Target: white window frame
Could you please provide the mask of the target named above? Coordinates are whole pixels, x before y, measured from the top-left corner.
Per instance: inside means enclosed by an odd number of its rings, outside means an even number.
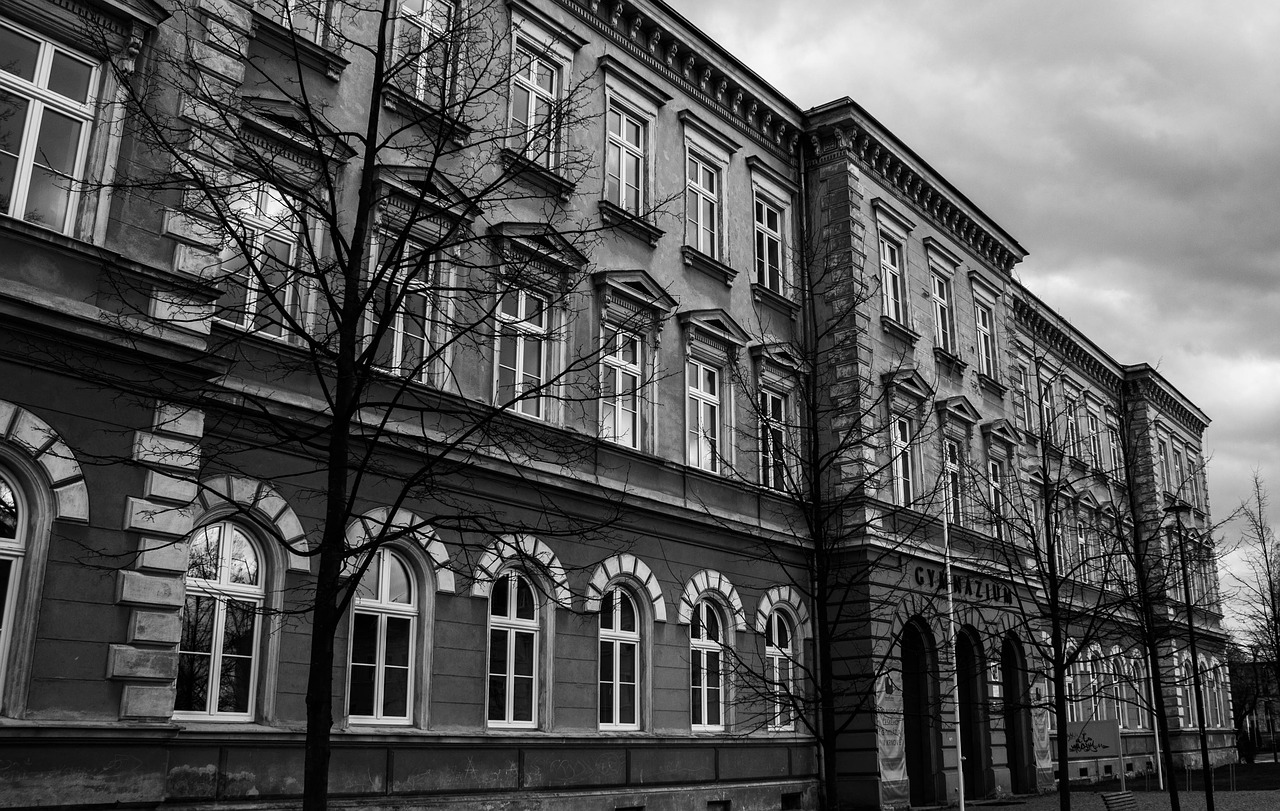
[[[954,314],[955,307],[954,292],[951,278],[934,267],[931,276],[931,294],[935,325],[935,344],[950,355],[956,355],[955,323]]]
[[[8,192],[10,209],[0,212],[0,216],[9,216],[65,234],[72,234],[79,213],[81,190],[77,188],[85,173],[102,73],[99,62],[67,48],[28,28],[3,20],[0,26],[23,38],[37,42],[36,59],[32,77],[28,79],[0,69],[0,91],[16,96],[26,102],[26,115],[18,130],[18,142],[12,187]],[[56,223],[42,223],[27,211],[33,178],[37,170],[38,140],[48,112],[73,121],[80,129],[68,172],[46,167],[50,174],[56,176],[55,185],[65,183],[69,186],[62,220]],[[67,60],[89,68],[84,101],[78,101],[48,88],[55,59]]]
[[[1090,461],[1096,469],[1101,469],[1103,465],[1102,448],[1102,421],[1100,415],[1096,412],[1091,410],[1087,412],[1089,443]]]
[[[774,731],[791,731],[795,729],[795,710],[793,703],[795,684],[795,654],[796,624],[788,612],[775,608],[768,616],[766,622],[765,656],[767,681],[770,694],[768,728]],[[780,645],[779,626],[786,628],[786,640]]]
[[[713,259],[722,260],[722,231],[721,227],[724,167],[700,151],[688,149],[685,160],[685,244]]]
[[[637,449],[641,448],[647,405],[646,365],[648,350],[645,337],[640,331],[604,322],[601,353],[600,434],[607,441],[626,447]],[[628,414],[633,424],[630,431],[619,431],[619,417]],[[632,361],[627,361],[623,341],[632,343]],[[630,387],[624,385],[628,377],[636,381]],[[627,409],[625,402],[628,398],[632,400],[633,408]]]
[[[895,414],[892,419],[890,429],[891,433],[890,442],[891,455],[890,468],[894,502],[900,506],[909,506],[914,499],[915,461],[913,457],[914,433],[914,422],[910,416]]]
[[[996,366],[997,352],[994,307],[990,303],[976,298],[975,303],[976,345],[978,360],[978,371],[989,378],[997,380],[997,370]]]
[[[28,546],[27,534],[29,523],[28,504],[15,480],[5,473],[0,472],[0,487],[5,487],[12,496],[15,522],[13,538],[0,538],[0,561],[9,564],[7,583],[0,584],[0,597],[3,607],[0,611],[0,686],[4,686],[14,625],[17,618],[17,606]]]
[[[760,417],[758,421],[760,434],[760,479],[763,486],[770,489],[782,491],[787,489],[793,471],[794,451],[792,439],[792,407],[790,394],[771,388],[761,388],[760,393]]]
[[[993,530],[992,534],[995,538],[1003,540],[1005,536],[1004,524],[1005,496],[1003,489],[1004,469],[1004,461],[997,459],[989,459],[987,466],[988,505],[992,518]]]
[[[503,572],[496,578],[490,593],[488,611],[488,648],[486,660],[486,723],[489,728],[535,729],[538,725],[541,682],[541,621],[542,609],[537,588],[529,576],[519,571],[510,569]],[[517,678],[531,678],[529,719],[516,719],[515,688]],[[529,638],[532,661],[531,674],[519,674],[515,672],[516,641],[523,637]],[[489,716],[490,696],[496,677],[502,680],[504,695],[504,717],[499,719]],[[533,617],[518,617],[518,588],[522,580],[532,593]],[[502,633],[505,649],[505,668],[502,673],[494,672],[494,633]],[[506,589],[507,613],[500,616],[493,613],[495,595],[499,589]]]
[[[947,519],[954,526],[963,526],[963,483],[962,470],[964,455],[961,441],[953,437],[944,437],[942,450],[944,502],[944,508]]]
[[[608,98],[608,109],[606,113],[606,151],[604,199],[634,216],[644,216],[648,202],[649,161],[652,117],[610,94]],[[635,168],[635,203],[631,204],[627,198],[628,187],[626,167],[628,160]],[[636,128],[639,143],[633,143],[627,136],[628,123]],[[620,126],[620,132],[614,130],[615,118]],[[618,171],[613,171],[615,164]]]
[[[784,296],[788,295],[789,283],[787,272],[785,230],[788,209],[772,196],[757,188],[754,193],[753,208],[754,234],[754,255],[756,275],[756,284],[774,293]],[[769,221],[770,213],[776,217],[776,226],[770,226]],[[777,259],[771,262],[771,255]]]
[[[260,4],[259,9],[275,22],[292,32],[301,39],[323,45],[326,38],[330,5],[329,0],[276,0],[273,2]]]
[[[882,282],[882,300],[883,314],[902,326],[908,326],[910,315],[906,283],[907,275],[905,257],[905,239],[882,229],[879,234],[879,246]]]
[[[1065,431],[1065,446],[1070,454],[1077,457],[1081,456],[1081,442],[1079,416],[1079,412],[1081,400],[1080,395],[1072,392],[1064,394],[1064,414],[1066,422]]]
[[[690,719],[692,732],[723,732],[726,726],[725,721],[726,696],[725,667],[726,637],[730,629],[726,622],[726,612],[714,601],[704,596],[694,605],[694,615],[689,627],[690,645]],[[707,627],[706,616],[713,614],[719,631],[719,639],[709,639],[703,629]],[[716,664],[715,685],[711,684],[707,676],[712,656]],[[713,709],[718,720],[715,724],[707,722]]]
[[[450,33],[457,20],[458,3],[453,0],[399,0],[395,23],[395,54],[400,70],[410,72],[411,82],[400,81],[400,86],[418,100],[429,100],[437,96],[431,85],[434,71],[446,71],[452,63],[453,55],[450,45]],[[442,49],[442,59],[428,63],[424,58],[434,49]],[[415,41],[410,48],[410,27],[417,30]]]
[[[521,36],[517,36],[513,44],[509,112],[510,141],[514,150],[535,165],[554,171],[559,165],[563,137],[560,106],[567,60]],[[538,102],[546,103],[549,123],[543,124],[536,120]],[[538,80],[540,68],[545,69],[550,78],[550,89],[541,86]],[[517,112],[519,95],[525,93],[525,110]],[[545,146],[538,145],[538,141],[545,141]]]
[[[377,248],[371,252],[371,275],[377,285],[383,289],[383,294],[370,296],[370,318],[366,320],[365,339],[372,341],[383,296],[394,297],[396,304],[391,314],[392,324],[383,334],[383,341],[391,341],[386,363],[377,357],[378,349],[374,347],[376,365],[387,372],[426,382],[432,382],[432,370],[438,360],[435,356],[439,350],[437,334],[440,304],[438,292],[451,273],[449,262],[443,252],[426,256],[424,241],[410,237],[404,239],[400,262],[402,266],[415,257],[424,264],[410,269],[411,279],[405,280],[406,273],[398,268],[386,268],[381,248],[397,238],[384,230],[377,234]],[[425,299],[423,334],[410,336],[405,324],[412,317],[406,305],[412,296]],[[422,360],[414,364],[405,364],[406,342],[410,339],[422,342]]]
[[[634,731],[641,729],[642,713],[642,682],[641,657],[643,616],[635,596],[629,589],[614,585],[607,589],[602,598],[598,625],[599,629],[597,695],[599,729],[607,731]],[[631,602],[634,627],[630,632],[622,628],[622,599]],[[621,721],[622,698],[625,693],[631,694],[634,718],[632,722]],[[634,681],[628,683],[623,680],[621,669],[624,655],[631,661]],[[606,648],[610,651],[613,666],[610,673],[605,674],[604,655]],[[609,689],[608,708],[604,693],[607,685]],[[611,720],[605,721],[606,710]]]
[[[349,722],[354,724],[410,725],[413,721],[415,709],[414,692],[416,688],[415,674],[418,670],[418,606],[420,590],[416,581],[414,569],[402,554],[383,547],[375,552],[376,558],[365,572],[365,578],[373,576],[377,585],[372,597],[361,596],[358,591],[352,602],[350,632],[348,640],[346,703]],[[357,665],[353,660],[355,652],[356,618],[358,614],[373,617],[376,624],[374,675],[373,714],[357,715],[351,713],[352,677]],[[409,643],[406,667],[388,665],[387,637],[390,623],[395,620],[407,622]],[[384,714],[387,673],[389,669],[405,670],[405,711],[403,715]],[[392,602],[388,594],[389,577],[395,565],[402,567],[407,579],[409,590],[409,602]]]
[[[210,580],[192,576],[190,566],[184,580],[187,601],[197,597],[213,600],[213,635],[208,653],[209,667],[204,709],[174,710],[173,717],[178,720],[253,721],[257,710],[258,684],[262,663],[262,629],[261,614],[266,592],[267,562],[261,545],[247,529],[235,522],[222,520],[199,527],[189,537],[188,546],[194,546],[195,538],[217,529],[219,541],[218,579]],[[228,602],[246,604],[254,615],[247,708],[244,712],[218,710],[218,687],[225,662],[225,631]],[[232,583],[233,544],[227,542],[232,531],[246,540],[256,559],[258,583],[254,585]],[[187,609],[184,604],[180,618],[185,627]],[[179,660],[185,654],[179,642]]]
[[[552,333],[553,310],[549,298],[539,292],[522,288],[513,288],[500,294],[495,313],[497,325],[494,356],[494,404],[535,419],[548,420],[550,396],[547,388],[550,378],[551,350],[554,344]],[[531,376],[526,366],[526,344],[533,341],[539,342],[537,355],[540,366],[535,377]],[[502,348],[505,340],[514,342],[514,367],[502,364]],[[531,312],[529,305],[531,298],[541,302],[541,323],[530,322]],[[509,370],[512,377],[512,393],[504,398],[502,379],[504,370]],[[516,296],[516,313],[508,313],[503,306],[510,296]],[[537,391],[537,395],[527,395],[531,391]]]
[[[686,359],[686,463],[693,467],[713,473],[722,473],[726,466],[723,451],[727,419],[725,371],[723,366],[695,357]],[[715,391],[708,391],[704,386],[706,373],[714,374]]]
[[[1170,466],[1169,451],[1168,447],[1169,441],[1163,437],[1158,437],[1157,456],[1159,467],[1160,485],[1162,490],[1167,491],[1171,490],[1171,479],[1172,475]]]
[[[242,186],[231,194],[228,201],[230,211],[242,230],[241,241],[251,247],[255,254],[251,263],[249,257],[240,256],[245,262],[243,270],[233,275],[241,277],[244,291],[243,304],[228,314],[218,310],[216,317],[234,327],[277,340],[293,341],[297,331],[286,323],[285,314],[301,328],[305,326],[302,299],[303,284],[298,267],[303,225],[298,219],[299,203],[264,180],[246,179],[241,181]],[[284,265],[287,279],[278,309],[261,290],[262,281],[267,272],[267,252],[263,246],[268,239],[288,247],[288,258]],[[233,243],[222,255],[222,265],[235,260],[240,246]],[[215,306],[221,308],[233,287],[219,299]],[[228,273],[224,278],[230,281],[232,274]]]

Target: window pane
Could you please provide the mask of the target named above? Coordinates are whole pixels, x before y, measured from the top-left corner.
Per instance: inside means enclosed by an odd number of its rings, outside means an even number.
[[[350,690],[348,698],[348,711],[351,716],[372,716],[374,711],[376,667],[372,665],[353,664],[350,673]]]
[[[610,590],[603,595],[602,600],[599,617],[601,629],[610,630],[614,628],[613,604],[617,594],[616,590]]]
[[[397,617],[387,618],[385,665],[397,667],[408,667],[410,663],[410,652],[412,644],[412,622],[409,618]]]
[[[513,698],[512,721],[532,721],[533,715],[533,678],[516,678],[513,685]]]
[[[79,145],[82,123],[46,107],[42,120],[37,141],[37,150],[35,156],[35,164],[49,168],[56,172],[67,175],[72,173]]]
[[[636,612],[634,604],[631,598],[624,593],[618,592],[620,615],[619,630],[633,633],[636,629]]]
[[[211,658],[206,654],[194,654],[183,652],[179,657],[176,690],[175,711],[184,711],[203,712],[207,710],[208,686]]]
[[[500,577],[494,584],[491,592],[490,607],[490,616],[507,617],[509,612],[509,590],[511,586],[511,574]]]
[[[182,616],[182,630],[180,649],[184,652],[193,652],[208,653],[212,651],[216,602],[213,598],[202,596],[188,596],[185,601]]]
[[[515,632],[514,644],[513,673],[519,676],[532,676],[534,671],[534,662],[535,658],[534,647],[534,634],[525,632]]]
[[[384,599],[388,602],[402,604],[412,604],[412,588],[410,575],[403,561],[395,555],[388,552],[388,581],[386,585],[387,591]]]
[[[231,655],[251,657],[253,652],[256,621],[256,610],[252,604],[241,601],[227,601],[226,605],[223,644],[223,655]]]
[[[376,615],[356,612],[353,616],[351,650],[351,661],[355,664],[375,665],[377,660],[378,619]]]
[[[0,478],[0,539],[17,539],[19,518],[16,496],[8,483]],[[2,605],[0,605],[0,616],[2,616]]]
[[[48,84],[48,88],[54,92],[80,102],[86,101],[89,94],[92,69],[88,64],[72,58],[59,51],[55,53],[51,66]]]
[[[488,706],[487,719],[493,721],[506,721],[506,680],[504,675],[491,675],[488,682]]]
[[[385,679],[382,715],[389,718],[405,718],[408,713],[408,699],[409,669],[396,667],[387,669],[384,675]]]
[[[249,698],[251,693],[252,663],[251,657],[234,656],[232,657],[224,656],[220,664],[220,679],[217,712],[244,713],[249,711]]]
[[[259,581],[259,566],[257,554],[251,542],[240,532],[232,530],[231,534],[232,538],[231,561],[229,576],[229,582],[238,584],[257,585]]]
[[[489,673],[493,675],[504,675],[508,672],[507,667],[508,658],[507,641],[509,632],[501,629],[490,630],[490,652]]]
[[[516,584],[516,605],[515,618],[531,620],[535,618],[535,604],[533,591],[530,583],[525,577],[513,576]]]
[[[36,40],[0,25],[0,61],[0,70],[30,81],[34,79],[40,43]]]
[[[23,219],[28,222],[60,230],[64,227],[71,192],[69,179],[47,169],[37,166],[32,169]]]

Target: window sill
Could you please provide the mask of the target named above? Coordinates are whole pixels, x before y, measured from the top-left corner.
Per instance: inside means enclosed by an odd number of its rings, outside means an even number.
[[[645,218],[632,213],[607,200],[601,199],[598,203],[598,209],[601,220],[607,225],[624,232],[645,243],[650,247],[655,247],[665,232],[654,225]]]
[[[920,335],[905,325],[888,315],[882,315],[881,320],[882,328],[884,332],[900,340],[913,347],[920,340]]]
[[[765,286],[754,282],[751,286],[753,299],[758,303],[763,303],[776,311],[785,315],[792,320],[796,320],[799,310],[799,304],[788,297],[772,290]]]
[[[279,23],[267,17],[255,12],[253,16],[253,26],[252,37],[301,66],[322,74],[332,81],[338,81],[350,62],[333,51],[302,36],[297,35]]]
[[[680,249],[685,267],[691,267],[721,282],[726,286],[730,287],[737,274],[737,270],[687,244]]]
[[[387,85],[383,90],[383,106],[391,111],[428,124],[447,136],[450,142],[460,146],[466,143],[472,135],[473,129],[454,117],[444,114],[440,107],[417,97],[398,87]]]
[[[936,362],[949,371],[957,375],[962,373],[967,368],[968,364],[957,356],[942,347],[935,347],[933,352]]]
[[[509,171],[518,179],[543,190],[566,202],[576,189],[576,185],[553,169],[540,165],[521,154],[509,148],[504,148],[499,151]]]
[[[977,375],[979,386],[997,398],[1003,399],[1008,390],[1007,387],[986,373],[980,372]]]

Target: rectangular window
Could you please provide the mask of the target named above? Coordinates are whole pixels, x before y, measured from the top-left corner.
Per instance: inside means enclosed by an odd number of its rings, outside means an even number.
[[[955,348],[953,306],[951,280],[935,272],[932,278],[932,292],[935,326],[935,336],[936,346],[951,354],[955,354]]]
[[[558,163],[560,137],[557,107],[560,91],[560,66],[522,45],[515,48],[511,94],[511,137],[516,147],[529,161],[546,168],[554,168]]]
[[[782,227],[783,213],[782,209],[757,194],[754,202],[756,284],[776,293],[785,294],[785,284],[782,253],[783,247]]]
[[[1034,424],[1031,410],[1032,396],[1030,389],[1030,379],[1028,371],[1025,367],[1019,366],[1016,371],[1016,406],[1015,419],[1024,430],[1032,430]]]
[[[300,38],[313,42],[322,43],[324,39],[328,7],[326,0],[270,0],[259,5],[259,9],[276,22],[288,29]]]
[[[961,468],[962,456],[959,442],[953,439],[944,439],[943,446],[943,482],[946,514],[949,522],[957,526],[962,524],[962,473]]]
[[[78,199],[77,185],[83,176],[99,71],[96,64],[31,33],[0,23],[0,103],[0,213],[64,233],[72,232]]]
[[[899,323],[905,325],[908,319],[905,271],[901,244],[881,235],[879,242],[882,277],[882,293],[884,314]]]
[[[644,356],[642,339],[637,334],[613,327],[606,327],[602,354],[601,421],[601,437],[607,440],[631,448],[640,447],[641,427],[643,366]]]
[[[1088,416],[1088,436],[1090,463],[1096,468],[1101,469],[1104,463],[1102,456],[1102,438],[1101,419],[1096,413],[1090,412]]]
[[[1112,472],[1118,474],[1121,470],[1124,463],[1123,452],[1118,425],[1108,424],[1108,439],[1110,459],[1109,460]]]
[[[710,472],[719,472],[721,465],[720,447],[721,419],[721,369],[692,359],[687,365],[687,381],[688,395],[687,418],[688,427],[687,464]]]
[[[906,507],[913,500],[914,462],[912,455],[913,424],[909,417],[899,416],[893,420],[891,428],[891,473],[895,503]]]
[[[1004,495],[1002,490],[1004,473],[1002,461],[992,460],[988,464],[988,502],[991,513],[992,527],[992,534],[998,539],[1005,538],[1004,525]]]
[[[438,351],[434,333],[436,318],[435,297],[443,271],[440,259],[430,254],[416,241],[396,238],[386,233],[380,235],[377,267],[373,271],[375,289],[371,297],[367,335],[376,342],[374,361],[378,367],[404,376],[422,380],[428,377],[429,366]],[[383,328],[384,319],[389,319]]]
[[[720,205],[719,200],[720,177],[718,169],[698,155],[690,154],[687,161],[686,214],[686,244],[712,258],[720,259],[718,218]]]
[[[1059,441],[1056,423],[1057,419],[1056,398],[1052,382],[1037,379],[1040,394],[1039,413],[1039,423],[1042,434],[1048,441],[1055,444]]]
[[[1167,491],[1172,489],[1171,481],[1172,477],[1169,458],[1168,447],[1167,440],[1161,439],[1158,442],[1158,454],[1159,474],[1161,478],[1161,487]]]
[[[224,292],[215,305],[217,317],[234,325],[272,338],[286,338],[302,333],[301,287],[297,264],[297,254],[300,238],[299,204],[277,188],[261,181],[245,181],[228,200],[229,209],[241,228],[234,243],[223,255],[222,266]]]
[[[787,396],[773,391],[765,390],[760,393],[761,483],[766,487],[777,490],[785,490],[789,485],[790,433],[790,410]]]
[[[447,97],[448,67],[453,59],[451,38],[457,7],[453,0],[402,0],[396,22],[396,39],[400,86],[411,95],[420,99],[441,99]]]
[[[537,294],[522,290],[505,292],[500,301],[497,314],[498,330],[495,403],[532,417],[544,418],[547,377],[547,348],[550,342],[549,327],[549,313],[546,299]]]
[[[645,119],[624,108],[618,106],[612,102],[607,114],[608,130],[606,157],[606,176],[605,199],[632,214],[641,215],[645,205],[645,185],[647,158],[647,141],[648,125]]]
[[[992,379],[996,379],[996,349],[993,308],[982,302],[976,302],[975,307],[975,314],[977,338],[978,371]]]
[[[1185,473],[1184,468],[1183,453],[1180,447],[1175,446],[1172,453],[1173,463],[1173,474],[1171,490],[1180,494],[1185,492]]]
[[[1068,397],[1065,403],[1065,438],[1067,451],[1074,455],[1080,455],[1080,439],[1079,410],[1080,402],[1078,398]]]

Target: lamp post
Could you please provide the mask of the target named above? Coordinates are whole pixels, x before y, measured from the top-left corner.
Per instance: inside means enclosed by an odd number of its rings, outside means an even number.
[[[1166,512],[1174,515],[1178,531],[1177,536],[1190,657],[1195,701],[1206,807],[1206,811],[1215,811],[1212,770],[1209,758],[1208,742],[1205,724],[1203,690],[1198,658],[1196,627],[1194,617],[1185,539],[1185,532],[1182,515],[1190,510],[1190,506],[1184,503],[1178,503],[1166,508]]]

